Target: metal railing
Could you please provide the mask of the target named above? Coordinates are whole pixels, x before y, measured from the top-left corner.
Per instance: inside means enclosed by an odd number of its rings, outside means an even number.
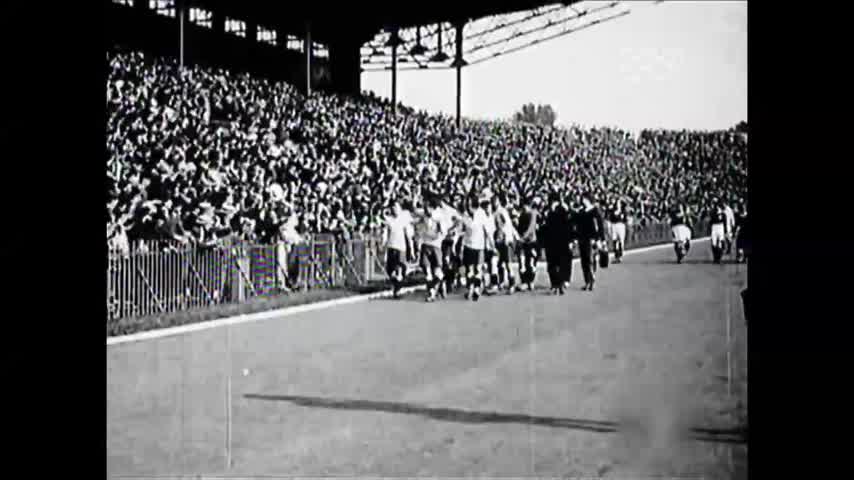
[[[226,246],[200,247],[184,247],[173,245],[165,249],[151,247],[135,249],[128,253],[109,252],[107,269],[107,316],[110,321],[119,319],[169,313],[208,306],[243,302],[256,297],[270,297],[295,291],[365,284],[366,263],[370,254],[366,242],[357,238],[345,242],[330,235],[315,235],[303,244],[289,245],[284,243],[266,244],[238,244]]]
[[[362,286],[369,282],[385,279],[384,263],[385,249],[376,235],[345,239],[330,234],[312,236],[303,243],[294,245],[237,243],[210,247],[185,247],[167,242],[141,248],[135,247],[128,253],[111,252],[108,257],[107,274],[107,321],[113,321],[129,318],[165,314],[217,305],[241,303],[254,298],[284,295],[297,291]],[[625,249],[636,248],[672,241],[670,225],[656,224],[643,227],[628,226]],[[694,236],[707,235],[709,227],[705,222],[694,225]]]

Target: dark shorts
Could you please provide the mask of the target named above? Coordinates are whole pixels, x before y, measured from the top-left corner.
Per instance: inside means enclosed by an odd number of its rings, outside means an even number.
[[[393,248],[386,248],[386,271],[387,275],[391,276],[397,268],[405,267],[403,260],[404,252]]]
[[[454,239],[445,239],[442,243],[442,251],[443,267],[447,269],[450,268],[454,268],[459,262],[458,256],[455,250]]]
[[[440,248],[423,244],[421,245],[420,260],[420,266],[425,272],[429,271],[432,272],[442,267],[442,253]]]
[[[535,242],[524,242],[517,245],[517,254],[521,257],[525,257],[529,261],[537,262],[538,256],[538,244]]]
[[[515,246],[513,242],[500,242],[496,245],[500,264],[501,263],[505,264],[513,262],[515,259]]]
[[[473,267],[478,267],[484,263],[484,250],[477,250],[466,247],[463,247],[463,264],[466,268]]]

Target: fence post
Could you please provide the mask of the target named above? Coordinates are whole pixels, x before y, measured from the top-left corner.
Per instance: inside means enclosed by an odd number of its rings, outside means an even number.
[[[245,300],[245,290],[246,286],[243,277],[243,266],[246,262],[243,253],[243,244],[232,246],[230,257],[230,276],[231,291],[230,300],[234,302],[241,302]]]
[[[338,277],[338,269],[337,240],[333,237],[330,241],[330,245],[331,253],[330,251],[331,260],[330,264],[331,268],[331,287],[337,287],[339,278]]]
[[[373,278],[372,265],[372,258],[373,252],[371,236],[367,234],[363,240],[365,249],[364,262],[364,275],[365,283],[367,283]]]
[[[311,248],[311,237],[309,234],[308,244],[304,240],[302,243],[302,255],[297,256],[299,263],[299,274],[302,279],[302,292],[308,292],[308,283],[309,275],[311,275],[310,268],[308,258],[311,254],[306,251]]]
[[[309,263],[309,278],[307,284],[307,286],[310,282],[313,287],[316,277],[316,263],[315,259],[316,249],[315,235],[311,235],[310,246],[308,259]]]

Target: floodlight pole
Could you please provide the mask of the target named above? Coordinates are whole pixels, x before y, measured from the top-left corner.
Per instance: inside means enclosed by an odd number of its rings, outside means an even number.
[[[185,26],[185,14],[186,8],[184,0],[179,0],[176,2],[177,14],[178,12],[179,34],[179,64],[182,69],[184,66],[184,48]]]
[[[398,43],[397,41],[398,29],[394,28],[392,32],[392,84],[391,88],[392,110],[393,114],[397,114],[397,51]]]
[[[305,23],[305,36],[304,45],[305,65],[306,87],[306,96],[311,95],[311,61],[313,46],[311,35],[311,23],[307,20]]]
[[[461,78],[463,42],[463,30],[464,22],[459,22],[455,25],[456,29],[456,52],[455,59],[456,67],[456,124],[458,131],[461,127]]]

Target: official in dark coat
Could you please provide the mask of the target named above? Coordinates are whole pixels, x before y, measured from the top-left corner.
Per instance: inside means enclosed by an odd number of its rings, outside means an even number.
[[[541,203],[540,197],[534,197],[529,204],[524,204],[520,216],[517,228],[520,238],[517,248],[518,252],[520,279],[521,284],[527,286],[529,290],[533,290],[536,277],[536,266],[539,255],[539,250],[538,245],[541,239],[538,237],[539,217],[539,210]]]
[[[562,204],[558,195],[554,194],[549,197],[549,209],[544,224],[544,232],[543,245],[545,250],[547,266],[552,292],[563,295],[565,291],[565,283],[571,279],[572,255],[570,248],[571,234],[571,228],[569,212]]]
[[[593,203],[589,195],[582,195],[582,207],[574,216],[573,223],[575,235],[578,245],[585,285],[582,290],[592,291],[595,283],[595,269],[596,261],[594,257],[598,246],[604,245],[605,237],[604,221],[600,211]]]

